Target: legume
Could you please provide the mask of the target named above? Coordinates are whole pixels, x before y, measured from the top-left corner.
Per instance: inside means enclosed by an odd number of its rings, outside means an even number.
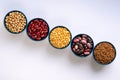
[[[27,20],[25,16],[22,12],[18,11],[13,11],[9,12],[5,17],[4,22],[6,28],[9,32],[14,33],[16,34],[21,32],[25,29],[27,21]]]

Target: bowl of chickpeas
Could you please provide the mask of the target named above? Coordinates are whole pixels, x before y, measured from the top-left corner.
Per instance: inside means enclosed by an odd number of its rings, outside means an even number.
[[[17,34],[22,32],[26,27],[27,23],[27,19],[26,16],[20,11],[15,10],[8,12],[5,17],[4,20],[4,24],[6,29],[11,33]]]

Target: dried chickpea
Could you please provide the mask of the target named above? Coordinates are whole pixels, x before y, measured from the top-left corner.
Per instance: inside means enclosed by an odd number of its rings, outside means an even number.
[[[71,34],[69,30],[65,27],[61,26],[56,26],[58,27],[53,28],[50,33],[49,37],[49,41],[52,46],[56,48],[60,49],[64,48],[68,46],[71,40]]]
[[[14,33],[16,34],[21,32],[25,29],[27,22],[27,20],[25,16],[22,12],[18,11],[13,11],[9,12],[5,17],[4,22],[6,28],[9,32]]]

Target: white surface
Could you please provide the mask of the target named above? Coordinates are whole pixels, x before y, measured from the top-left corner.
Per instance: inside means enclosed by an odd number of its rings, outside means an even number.
[[[89,80],[119,80],[120,78],[120,53],[119,55],[120,49],[120,35],[119,37],[120,29],[120,0],[1,0],[0,3],[0,57],[0,80]],[[22,33],[18,35],[14,35],[10,33],[4,28],[3,21],[4,17],[6,13],[12,10],[16,10],[16,9],[21,11],[24,12],[28,19],[28,21],[36,17],[39,17],[45,19],[48,23],[50,25],[50,29],[58,25],[62,25],[68,27],[69,29],[72,33],[73,37],[78,34],[81,33],[85,33],[89,35],[93,38],[95,44],[102,41],[108,41],[113,43],[116,48],[117,52],[117,55],[115,60],[112,64],[105,66],[98,65],[93,59],[91,54],[89,57],[83,58],[78,57],[73,54],[70,49],[70,45],[68,48],[61,50],[55,49],[49,44],[48,39],[43,40],[45,41],[35,42],[33,41],[28,38],[25,31]]]

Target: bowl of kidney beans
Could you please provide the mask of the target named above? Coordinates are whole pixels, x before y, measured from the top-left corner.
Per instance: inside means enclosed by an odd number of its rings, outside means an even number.
[[[44,20],[40,18],[35,18],[33,19],[28,23],[27,28],[27,34],[32,40],[39,41],[44,39],[48,36],[49,32],[49,27],[48,23]]]
[[[72,39],[71,44],[71,49],[74,54],[81,57],[85,57],[91,54],[92,50],[93,52],[94,44],[93,40],[89,35],[85,34],[79,34],[77,35]]]

